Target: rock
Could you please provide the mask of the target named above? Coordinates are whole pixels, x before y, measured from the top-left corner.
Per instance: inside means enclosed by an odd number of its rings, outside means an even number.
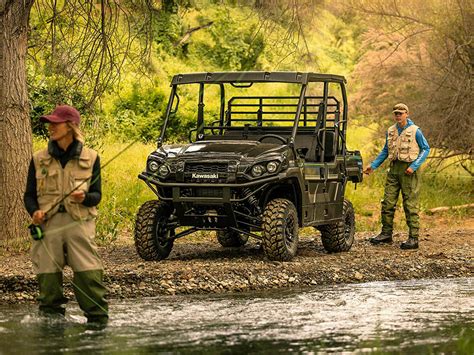
[[[113,248],[100,248],[106,268],[105,280],[110,298],[150,296],[160,294],[176,294],[217,293],[291,287],[298,285],[327,285],[345,282],[360,282],[364,280],[396,280],[413,278],[472,277],[474,269],[471,267],[474,244],[471,228],[458,228],[457,232],[444,228],[433,232],[424,230],[421,237],[430,241],[422,245],[419,253],[402,253],[397,245],[375,247],[367,243],[366,239],[371,233],[358,233],[355,243],[349,253],[327,254],[318,240],[311,244],[306,241],[300,245],[300,253],[290,262],[271,262],[260,253],[256,253],[255,244],[243,248],[237,253],[229,253],[225,250],[212,251],[208,260],[204,250],[208,248],[216,250],[215,241],[203,234],[203,241],[198,243],[178,242],[169,259],[159,262],[145,262],[136,256],[133,244],[114,244]],[[2,255],[2,264],[9,267],[0,269],[0,299],[3,304],[15,302],[33,302],[37,294],[37,281],[31,270],[31,262],[28,253],[20,254],[6,254]],[[74,296],[70,282],[72,275],[70,268],[66,268],[65,277],[65,295],[74,300]],[[406,238],[404,233],[398,240]]]

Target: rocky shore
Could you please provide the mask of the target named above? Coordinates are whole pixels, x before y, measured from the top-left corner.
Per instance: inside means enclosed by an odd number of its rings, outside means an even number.
[[[364,232],[356,233],[356,240],[350,252],[330,255],[324,251],[318,234],[301,236],[298,256],[292,262],[275,262],[267,260],[256,241],[250,241],[245,247],[236,249],[225,249],[218,244],[212,233],[191,239],[178,240],[169,258],[160,262],[146,262],[138,257],[131,239],[99,250],[106,268],[106,283],[109,290],[108,299],[151,297],[164,294],[192,294],[238,292],[257,290],[306,287],[315,285],[429,278],[473,277],[474,229],[467,227],[445,230],[441,228],[424,230],[420,240],[420,249],[415,251],[401,251],[398,244],[407,238],[405,233],[396,234],[392,245],[372,246],[367,240],[371,234]],[[34,302],[37,293],[37,286],[28,253],[2,255],[0,278],[0,303]],[[65,269],[65,291],[67,296],[73,299],[71,283],[72,271]]]

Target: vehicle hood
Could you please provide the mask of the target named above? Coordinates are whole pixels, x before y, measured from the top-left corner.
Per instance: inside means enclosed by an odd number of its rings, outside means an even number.
[[[267,155],[270,153],[280,153],[288,148],[284,145],[280,144],[264,143],[253,141],[247,141],[238,140],[234,141],[219,142],[211,141],[202,141],[184,145],[166,145],[159,148],[158,153],[166,154],[169,157],[195,158],[199,157],[212,158],[238,157],[243,158],[256,158],[263,154]]]

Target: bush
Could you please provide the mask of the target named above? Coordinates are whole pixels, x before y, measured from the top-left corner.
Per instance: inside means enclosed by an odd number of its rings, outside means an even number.
[[[166,108],[167,98],[160,88],[150,87],[144,89],[135,84],[132,88],[131,92],[124,97],[117,100],[111,114],[112,116],[109,121],[112,127],[112,131],[115,135],[124,139],[133,139],[140,138],[147,142],[154,140],[158,137],[163,122],[163,118]]]

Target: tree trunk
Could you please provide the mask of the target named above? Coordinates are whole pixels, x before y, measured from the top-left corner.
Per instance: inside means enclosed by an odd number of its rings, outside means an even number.
[[[32,134],[29,116],[27,88],[26,81],[26,69],[27,35],[29,15],[34,0],[0,0],[0,27],[1,31],[0,44],[0,184],[1,188],[0,199],[0,245],[18,248],[27,240],[27,224],[30,219],[23,205],[23,194],[25,187],[28,166],[32,152]]]

